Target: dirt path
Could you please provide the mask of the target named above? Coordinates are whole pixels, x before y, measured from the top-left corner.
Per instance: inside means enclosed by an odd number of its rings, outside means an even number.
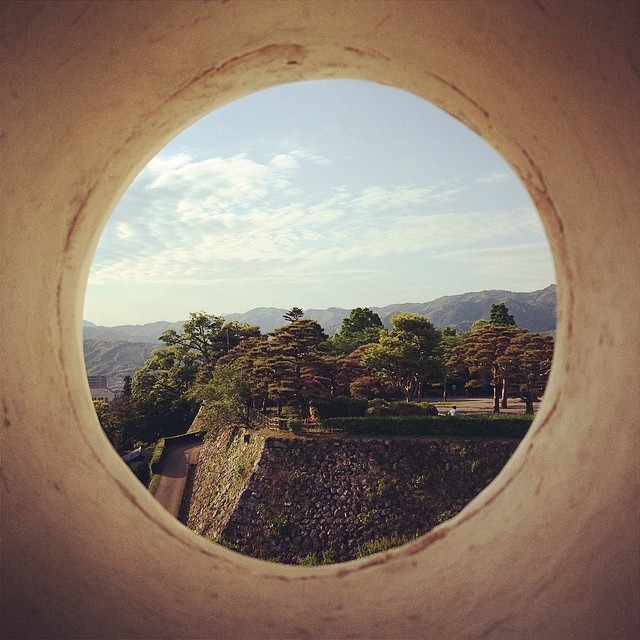
[[[445,414],[455,405],[458,411],[462,414],[477,414],[492,413],[493,405],[493,398],[473,398],[457,397],[444,402],[431,402],[437,407],[440,414]],[[516,413],[525,413],[525,403],[518,398],[508,399],[508,409],[501,409],[501,413],[505,413],[509,414]],[[534,412],[538,411],[540,402],[534,402]]]
[[[159,481],[154,496],[167,510],[172,515],[177,518],[179,514],[186,484],[189,465],[197,464],[201,443],[191,443],[171,446],[165,450],[163,458],[163,466]]]

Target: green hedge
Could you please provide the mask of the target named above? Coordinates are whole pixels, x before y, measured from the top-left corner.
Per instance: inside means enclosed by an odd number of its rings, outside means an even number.
[[[184,444],[188,443],[202,441],[204,437],[208,432],[207,430],[202,430],[198,431],[190,432],[173,436],[169,436],[164,438],[166,446],[172,446],[178,444]]]
[[[162,438],[158,440],[154,449],[152,457],[149,463],[149,469],[151,474],[159,474],[162,468],[163,456],[166,447],[190,443],[201,442],[207,432],[203,430],[200,431]]]
[[[337,396],[317,400],[313,403],[320,419],[326,419],[340,417],[361,417],[365,416],[368,406],[368,401],[363,398],[357,398],[346,396]]]
[[[153,495],[155,495],[155,492],[159,483],[161,477],[160,474],[154,474],[151,478],[150,485],[149,483],[148,491]]]
[[[321,421],[320,427],[332,431],[341,431],[352,434],[371,435],[449,436],[474,437],[494,437],[520,439],[525,435],[532,421],[532,417],[528,415],[504,415],[496,414],[484,416],[437,416],[382,417],[374,416],[362,418],[332,418]]]
[[[376,399],[370,402],[366,414],[370,416],[398,417],[419,416],[427,416],[425,415],[438,416],[438,409],[432,404],[420,402],[390,402],[379,399]]]
[[[164,450],[165,444],[165,437],[158,440],[154,449],[152,457],[149,462],[149,468],[151,475],[159,473],[161,466],[162,458]]]

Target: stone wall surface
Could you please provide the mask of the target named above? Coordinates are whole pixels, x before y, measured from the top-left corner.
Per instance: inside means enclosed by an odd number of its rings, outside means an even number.
[[[517,447],[517,441],[447,440],[416,438],[285,438],[252,436],[248,444],[239,433],[232,439],[226,434],[206,444],[196,480],[197,507],[192,506],[189,527],[246,555],[291,564],[309,564],[347,561],[401,543],[424,533],[457,513],[496,476]],[[255,461],[248,476],[250,459]]]
[[[261,456],[264,443],[264,439],[240,426],[228,426],[206,437],[200,452],[199,461],[189,499],[189,509],[186,521],[187,526],[199,534],[212,540],[217,540],[233,513]]]

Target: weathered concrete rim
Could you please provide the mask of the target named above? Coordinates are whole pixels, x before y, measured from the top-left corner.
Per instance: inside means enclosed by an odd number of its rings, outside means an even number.
[[[638,449],[637,416],[612,371],[640,388],[637,342],[639,250],[638,173],[638,6],[632,2],[358,2],[288,3],[266,0],[260,3],[5,2],[2,6],[2,120],[4,200],[2,270],[2,352],[3,414],[3,635],[11,637],[238,637],[330,637],[503,637],[626,638],[638,635]],[[129,478],[97,426],[83,369],[80,327],[83,292],[93,251],[111,208],[138,170],[169,138],[210,109],[267,86],[295,80],[334,77],[367,79],[407,89],[446,109],[489,141],[516,169],[538,206],[556,262],[559,298],[559,327],[554,368],[544,404],[530,434],[497,480],[456,519],[415,544],[377,558],[375,564],[355,563],[347,570],[278,568],[232,554],[193,536]]]

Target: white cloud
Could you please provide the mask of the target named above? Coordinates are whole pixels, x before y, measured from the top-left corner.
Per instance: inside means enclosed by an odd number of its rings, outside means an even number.
[[[135,234],[131,225],[126,223],[120,223],[116,225],[116,232],[118,236],[121,240],[126,240],[132,237]]]
[[[294,169],[298,167],[299,163],[293,155],[289,154],[278,154],[272,158],[269,164],[274,167],[280,169]]]
[[[394,268],[388,260],[413,255],[417,261],[435,257],[442,262],[468,264],[473,268],[493,272],[501,258],[526,262],[524,238],[543,239],[540,225],[533,210],[469,211],[464,188],[447,181],[424,186],[405,184],[372,185],[352,192],[345,187],[301,190],[295,182],[298,173],[320,163],[317,157],[297,151],[273,155],[268,162],[258,162],[244,154],[195,161],[185,154],[154,159],[140,175],[122,201],[104,235],[91,271],[90,284],[124,282],[146,284],[166,283],[192,285],[219,282],[307,282],[337,278],[359,279],[383,269],[376,261],[385,260],[385,269]],[[493,248],[509,242],[520,242],[519,249],[509,252]]]
[[[303,160],[308,160],[317,165],[322,166],[329,166],[333,163],[331,160],[325,157],[310,153],[306,151],[298,150],[294,150],[290,152],[290,155]]]
[[[439,260],[473,272],[474,274],[490,278],[494,281],[509,281],[517,284],[504,286],[525,287],[528,282],[536,283],[534,286],[541,282],[556,282],[548,244],[543,241],[518,243],[507,246],[493,246],[445,251],[435,255]]]
[[[511,177],[508,173],[500,171],[496,171],[484,176],[476,179],[475,182],[483,184],[494,184],[503,182],[507,180]]]

